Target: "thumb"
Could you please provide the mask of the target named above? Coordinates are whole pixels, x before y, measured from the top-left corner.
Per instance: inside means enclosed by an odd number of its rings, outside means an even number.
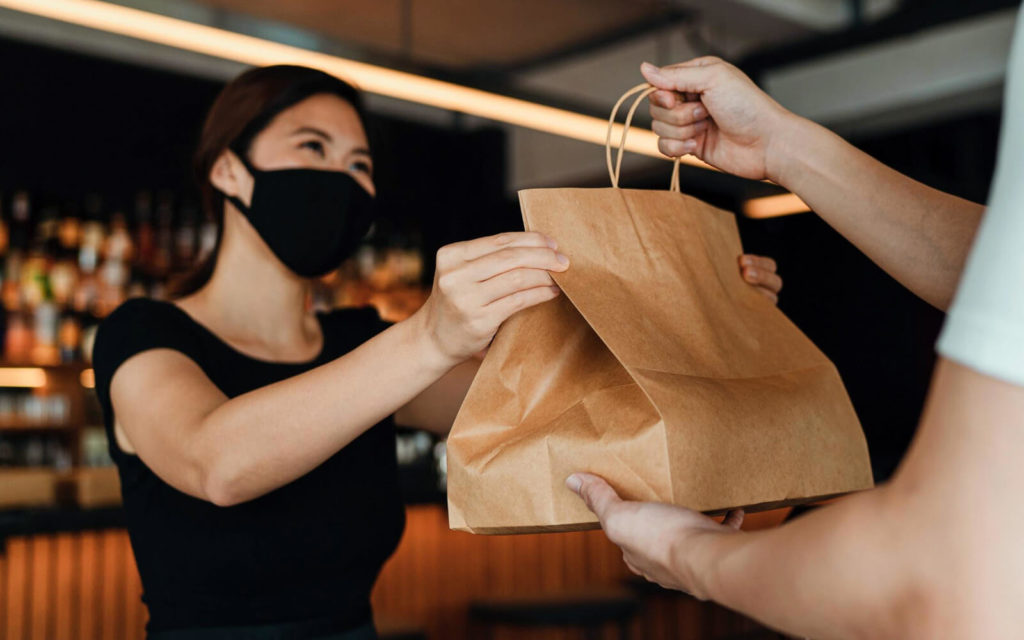
[[[587,473],[577,473],[570,476],[566,481],[567,486],[579,495],[584,501],[589,509],[593,512],[603,521],[608,510],[617,503],[622,502],[617,493],[603,478]]]
[[[702,93],[707,89],[710,83],[711,72],[707,65],[676,65],[668,67],[658,67],[645,61],[641,66],[641,73],[650,84],[660,89],[679,92]]]

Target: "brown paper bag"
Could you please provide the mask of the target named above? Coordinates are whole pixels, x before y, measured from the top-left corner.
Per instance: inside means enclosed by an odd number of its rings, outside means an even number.
[[[613,189],[555,188],[519,192],[526,228],[553,236],[572,263],[568,271],[553,276],[565,295],[511,317],[499,330],[455,422],[447,446],[450,527],[485,534],[580,530],[597,527],[596,518],[563,483],[573,471],[587,471],[604,477],[626,499],[675,503],[709,513],[740,507],[755,511],[872,487],[868,454],[862,430],[834,365],[767,298],[742,280],[737,260],[742,251],[734,216],[678,192],[677,163],[671,192],[621,189],[606,148]]]

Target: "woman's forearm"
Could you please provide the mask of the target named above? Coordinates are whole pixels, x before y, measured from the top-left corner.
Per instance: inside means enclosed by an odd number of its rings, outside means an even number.
[[[212,452],[205,482],[207,496],[217,504],[236,504],[259,496],[306,474],[369,428],[408,402],[443,375],[455,364],[443,356],[424,335],[417,315],[393,326],[346,355],[320,367],[224,402],[206,416],[200,429],[201,445]]]
[[[805,119],[792,116],[786,120],[786,131],[775,137],[777,147],[769,151],[769,173],[775,181],[799,195],[814,211],[888,273],[924,300],[941,309],[949,306],[982,214],[983,206],[931,188],[907,177],[875,160],[826,129]]]

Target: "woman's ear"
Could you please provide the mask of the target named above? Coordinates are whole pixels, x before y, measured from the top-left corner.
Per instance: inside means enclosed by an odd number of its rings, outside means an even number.
[[[236,197],[241,200],[247,205],[251,203],[251,196],[253,188],[253,180],[233,151],[226,149],[220,154],[210,170],[209,179],[213,186],[226,195]]]

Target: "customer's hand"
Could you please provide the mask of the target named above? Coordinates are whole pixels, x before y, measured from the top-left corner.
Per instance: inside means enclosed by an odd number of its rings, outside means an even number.
[[[552,299],[560,293],[549,272],[560,272],[568,269],[568,258],[558,252],[555,241],[535,231],[502,234],[444,246],[437,253],[436,270],[432,293],[415,317],[446,364],[453,365],[466,360],[487,347],[500,325],[510,316],[518,311]]]
[[[651,114],[654,119],[653,129],[659,136],[659,148],[666,156],[675,157],[691,154],[723,171],[751,179],[774,179],[773,165],[778,145],[785,143],[787,126],[796,118],[760,89],[736,67],[716,57],[703,57],[686,62],[659,68],[648,63],[642,64],[641,71],[648,82],[661,90],[650,95]]]
[[[782,288],[783,284],[782,278],[776,273],[777,269],[776,261],[771,258],[749,254],[740,256],[740,268],[744,280],[755,287],[760,292],[776,303],[778,302],[778,295]]]
[[[625,562],[631,571],[666,588],[681,590],[705,600],[707,596],[700,576],[695,574],[687,557],[700,551],[700,546],[716,535],[736,535],[744,517],[743,511],[731,511],[721,524],[695,511],[666,504],[623,501],[606,481],[592,474],[577,473],[567,478],[566,485],[584,500],[589,509],[597,515],[608,538],[622,549]]]

